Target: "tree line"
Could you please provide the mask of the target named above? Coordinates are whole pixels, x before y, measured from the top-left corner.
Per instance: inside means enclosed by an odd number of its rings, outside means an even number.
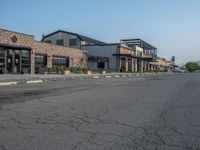
[[[185,66],[189,72],[193,72],[199,70],[200,70],[200,67],[198,63],[196,62],[187,62],[185,65]]]

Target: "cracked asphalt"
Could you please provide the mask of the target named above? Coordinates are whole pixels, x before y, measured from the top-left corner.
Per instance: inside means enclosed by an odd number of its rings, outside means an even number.
[[[200,74],[168,74],[164,75],[158,75],[150,77],[136,77],[117,79],[84,80],[62,81],[55,81],[42,84],[28,85],[19,85],[4,87],[0,87],[0,150],[200,150]]]

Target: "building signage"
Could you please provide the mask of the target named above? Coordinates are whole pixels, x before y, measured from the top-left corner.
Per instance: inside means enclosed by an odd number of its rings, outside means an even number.
[[[13,36],[11,39],[13,43],[16,43],[18,40],[16,36]]]

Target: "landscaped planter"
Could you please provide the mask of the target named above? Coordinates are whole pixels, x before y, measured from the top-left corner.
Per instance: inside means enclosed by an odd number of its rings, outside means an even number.
[[[90,70],[86,71],[87,76],[88,75],[91,75],[93,73],[91,72],[93,71]]]
[[[64,73],[64,75],[69,75],[71,73],[70,70],[65,70]]]
[[[106,71],[102,71],[102,74],[106,74]]]

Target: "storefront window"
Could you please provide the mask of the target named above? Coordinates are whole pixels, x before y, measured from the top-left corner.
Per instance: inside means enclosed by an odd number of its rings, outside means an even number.
[[[27,73],[28,72],[30,72],[29,68],[30,70],[30,52],[26,50],[22,50],[21,53],[21,67],[23,71]]]
[[[64,66],[69,67],[69,59],[64,57],[55,57],[54,55],[52,62],[54,67],[55,66]]]
[[[46,55],[42,55],[38,54],[36,55],[35,56],[35,64],[36,68],[43,68],[47,66],[47,56]]]
[[[4,49],[0,47],[0,73],[3,73],[3,71],[5,67],[5,50]]]
[[[30,51],[28,50],[13,49],[7,48],[0,48],[0,73],[30,73]]]

